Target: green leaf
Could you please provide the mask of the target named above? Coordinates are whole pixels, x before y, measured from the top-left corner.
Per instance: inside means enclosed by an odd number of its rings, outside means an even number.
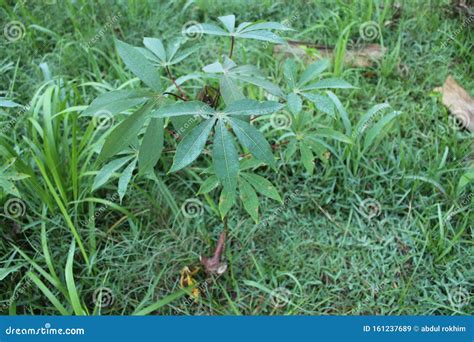
[[[65,278],[67,289],[71,302],[71,304],[76,315],[85,315],[85,312],[81,304],[79,296],[75,282],[73,272],[73,266],[75,250],[75,241],[73,240],[70,247],[65,268]]]
[[[133,170],[135,169],[137,162],[135,158],[124,170],[121,175],[119,179],[118,188],[118,192],[120,199],[121,202],[125,194],[129,183],[131,179],[133,174]]]
[[[268,92],[269,93],[273,95],[281,97],[283,94],[282,90],[278,86],[271,82],[261,77],[255,76],[250,76],[238,74],[235,74],[234,77],[235,78],[242,81],[255,85],[262,88]]]
[[[371,121],[372,122],[376,116],[380,115],[379,111],[380,112],[391,107],[388,103],[382,103],[373,106],[360,118],[354,130],[353,135],[357,135],[358,136],[365,131],[365,130]]]
[[[215,189],[219,184],[218,178],[214,175],[212,175],[203,182],[200,187],[197,194],[199,195],[208,193]]]
[[[152,118],[146,130],[143,138],[141,143],[138,155],[138,161],[140,174],[143,174],[154,167],[160,158],[162,152],[164,141],[164,136],[163,119],[157,118]]]
[[[229,105],[236,101],[244,99],[244,95],[240,89],[237,85],[236,81],[227,74],[225,74],[220,77],[220,81],[219,85],[220,87],[220,91],[226,105]]]
[[[236,37],[247,38],[258,40],[265,41],[278,44],[284,44],[285,40],[274,33],[264,30],[254,30],[256,31],[252,31],[241,33],[236,33],[235,35]]]
[[[161,90],[161,85],[160,76],[156,68],[148,61],[146,57],[141,54],[136,48],[130,45],[119,40],[115,40],[117,50],[125,65],[139,78],[146,84],[151,88],[157,91]]]
[[[292,89],[296,87],[297,69],[295,61],[292,59],[287,59],[284,64],[283,67],[283,75],[289,87]]]
[[[234,32],[235,26],[235,15],[228,15],[226,16],[217,17],[223,24],[230,33]]]
[[[245,209],[250,215],[257,224],[258,222],[258,209],[259,203],[258,198],[254,189],[243,179],[239,179],[239,187],[240,197]]]
[[[364,149],[367,149],[372,145],[376,138],[381,138],[385,127],[386,126],[395,118],[400,115],[401,115],[401,112],[397,111],[395,111],[385,116],[375,124],[372,128],[368,130],[365,136],[364,145]]]
[[[5,98],[0,98],[0,107],[9,108],[18,107],[22,106],[21,105],[15,102],[10,100],[6,100]]]
[[[175,172],[185,167],[193,162],[201,153],[206,143],[208,137],[215,122],[216,118],[212,118],[203,122],[191,130],[178,145],[172,166],[170,172]]]
[[[234,192],[237,184],[237,176],[239,168],[239,157],[232,138],[227,129],[223,120],[219,120],[216,129],[213,147],[213,164],[216,175],[225,188],[230,192]]]
[[[221,28],[215,25],[211,24],[196,24],[186,29],[184,33],[187,35],[195,35],[206,34],[222,36],[229,36],[230,34]]]
[[[225,217],[234,204],[235,202],[235,197],[236,195],[235,190],[229,191],[228,189],[224,188],[222,189],[219,199],[219,210],[222,219]]]
[[[98,159],[102,161],[111,156],[121,151],[125,148],[137,137],[138,133],[147,119],[147,115],[154,104],[152,103],[148,103],[133,113],[120,123],[108,134],[106,138]]]
[[[138,311],[133,312],[132,315],[143,316],[143,315],[147,315],[165,306],[175,300],[189,293],[190,288],[186,289],[181,289],[167,296],[166,296],[154,303],[149,306],[142,309]]]
[[[313,103],[318,110],[329,115],[332,117],[336,116],[335,115],[334,110],[334,104],[331,99],[326,96],[319,94],[317,94],[303,93],[303,96]]]
[[[289,110],[295,115],[297,115],[301,112],[302,108],[302,101],[301,97],[294,93],[290,93],[287,97],[287,102]]]
[[[206,116],[214,113],[215,111],[205,103],[198,101],[188,101],[186,102],[179,102],[169,105],[164,106],[160,108],[152,113],[152,117],[159,118],[188,115],[195,115]]]
[[[98,114],[105,113],[112,115],[118,114],[135,106],[143,103],[152,96],[152,92],[142,89],[133,89],[129,90],[117,90],[108,92],[100,95],[96,98],[93,101],[81,114],[81,116],[93,116]]]
[[[274,113],[284,107],[284,105],[277,102],[271,101],[265,101],[261,102],[254,100],[247,99],[243,99],[234,102],[227,107],[224,111],[227,115],[262,115]]]
[[[345,81],[341,79],[335,78],[331,78],[329,79],[324,79],[312,84],[302,87],[301,90],[309,90],[320,89],[335,88],[346,89],[350,88],[354,88],[352,85]]]
[[[301,160],[304,166],[309,174],[313,174],[314,168],[314,158],[313,154],[310,149],[306,144],[300,142],[300,146]]]
[[[23,266],[21,263],[20,265],[9,267],[4,268],[0,268],[0,281],[2,281],[10,274],[15,272]]]
[[[239,31],[240,30],[237,31],[243,33],[245,32],[265,30],[274,30],[289,31],[293,31],[295,30],[282,24],[278,22],[262,22],[264,23],[259,23],[253,24],[251,23]]]
[[[352,134],[352,125],[349,119],[348,113],[346,111],[344,107],[336,95],[330,91],[326,92],[328,96],[332,101],[336,107],[342,120],[344,127],[345,127],[346,135],[349,136]]]
[[[254,157],[264,162],[273,167],[275,167],[275,162],[271,147],[264,137],[260,131],[248,123],[244,121],[240,120],[236,118],[228,118],[234,132],[242,145],[247,148]]]
[[[308,66],[301,76],[299,82],[298,81],[298,86],[302,86],[310,81],[320,74],[330,66],[330,61],[327,59],[321,59],[312,64]]]
[[[66,316],[70,315],[70,314],[67,309],[63,306],[59,300],[36,274],[30,271],[27,274],[27,275],[50,301],[53,305],[61,314],[62,315]]]
[[[351,139],[343,134],[343,133],[336,131],[330,128],[318,128],[313,135],[313,136],[317,136],[330,138],[346,143],[351,144],[353,143]]]
[[[94,179],[94,182],[92,187],[92,191],[94,191],[99,188],[107,182],[115,172],[128,162],[130,160],[134,157],[131,156],[127,156],[122,158],[116,159],[106,164],[98,173]]]
[[[166,60],[166,51],[163,45],[161,40],[156,38],[151,38],[145,37],[143,40],[144,46],[151,51],[155,55],[163,62],[167,61]]]
[[[283,203],[281,198],[277,190],[270,181],[258,175],[249,173],[242,173],[241,175],[254,187],[256,191],[264,196],[268,197],[277,201]]]

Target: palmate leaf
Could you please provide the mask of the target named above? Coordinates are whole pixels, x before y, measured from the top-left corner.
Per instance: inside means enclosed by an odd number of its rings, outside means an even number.
[[[151,109],[155,103],[149,102],[129,116],[124,120],[112,129],[112,131],[108,134],[106,138],[98,159],[102,161],[112,156],[126,148],[135,139],[150,113]]]
[[[275,22],[251,23],[246,22],[242,23],[235,29],[235,15],[228,15],[226,16],[218,17],[219,21],[223,24],[225,30],[213,24],[198,24],[188,27],[185,33],[194,34],[206,34],[222,36],[232,36],[238,38],[246,38],[270,42],[280,44],[286,43],[284,39],[269,30],[291,31],[292,29],[280,23]]]
[[[254,100],[247,99],[243,99],[235,102],[226,107],[224,111],[227,115],[237,115],[235,116],[244,115],[262,115],[271,114],[279,110],[284,107],[284,105],[274,101],[265,101],[261,102]]]
[[[134,157],[132,156],[128,156],[126,157],[118,158],[108,163],[104,166],[102,168],[98,173],[94,179],[92,189],[93,191],[99,188],[107,182],[111,178],[113,174]]]
[[[302,100],[300,96],[294,93],[290,93],[287,97],[287,101],[288,107],[291,112],[293,115],[297,115],[301,112],[302,108]]]
[[[134,47],[130,45],[119,40],[115,40],[117,50],[125,65],[140,79],[147,85],[154,90],[159,91],[161,90],[161,85],[160,76],[157,69],[148,61],[146,57],[142,54]]]
[[[152,117],[157,118],[163,118],[177,116],[194,115],[198,115],[204,117],[208,116],[215,113],[215,110],[208,105],[202,102],[198,101],[188,101],[186,102],[179,102],[164,106],[153,112]]]
[[[237,183],[237,176],[239,168],[239,160],[237,151],[232,138],[225,125],[224,120],[220,119],[217,123],[213,146],[213,164],[216,175],[221,183],[228,192],[232,193],[235,191]]]
[[[309,174],[313,174],[315,165],[314,164],[314,157],[312,152],[310,148],[305,144],[300,142],[299,147],[300,147],[301,159],[303,165],[306,169]]]
[[[330,66],[330,61],[327,59],[321,59],[310,65],[305,69],[300,78],[297,85],[301,87],[313,79],[320,74]]]
[[[320,111],[329,115],[332,117],[336,116],[335,115],[334,110],[334,104],[332,100],[326,96],[319,94],[306,93],[302,93],[303,96],[314,104],[316,108]]]
[[[282,203],[282,200],[278,192],[271,182],[261,176],[254,174],[243,172],[241,172],[241,176],[245,178],[252,186],[256,191],[264,196],[268,197]]]
[[[258,211],[259,203],[257,195],[254,189],[241,177],[239,180],[239,191],[241,199],[245,209],[250,215],[257,224],[258,222]]]
[[[185,167],[193,162],[201,153],[204,147],[208,137],[215,122],[216,118],[211,118],[203,122],[191,130],[178,145],[172,166],[170,172],[175,172]]]
[[[234,204],[235,203],[236,193],[235,189],[233,190],[232,191],[224,187],[222,191],[221,192],[219,199],[219,210],[222,219],[225,217]]]
[[[153,168],[158,161],[161,156],[162,151],[164,142],[164,130],[163,126],[164,124],[163,119],[159,118],[152,118],[149,123],[142,140],[139,151],[138,156],[138,161],[140,174],[144,174],[149,170]]]
[[[327,89],[331,88],[346,89],[354,88],[352,85],[345,81],[341,79],[337,78],[330,78],[326,79],[323,79],[312,84],[307,85],[301,88],[301,90],[305,91],[319,89]]]
[[[133,174],[133,170],[135,169],[137,163],[137,159],[135,159],[131,161],[131,162],[124,170],[121,175],[119,179],[118,188],[118,192],[120,199],[120,201],[122,201],[127,189],[129,183],[131,179]]]
[[[232,60],[225,56],[223,65],[218,61],[203,67],[203,71],[209,73],[215,73],[222,74],[220,81],[221,92],[223,87],[227,88],[223,90],[227,92],[231,89],[233,93],[240,94],[240,98],[229,99],[229,101],[226,101],[226,97],[223,93],[224,101],[228,104],[243,97],[242,93],[238,87],[235,81],[241,81],[247,83],[253,84],[264,89],[271,94],[282,97],[283,93],[278,86],[267,80],[263,76],[256,67],[249,65],[237,66]],[[228,79],[223,82],[223,78],[230,79],[233,83],[232,87],[226,83],[230,82]]]
[[[120,113],[133,107],[142,104],[153,96],[153,92],[145,89],[132,89],[128,90],[115,90],[100,95],[96,98],[93,101],[81,114],[81,116],[92,116],[103,113],[107,113],[109,115],[114,115]]]
[[[236,118],[229,118],[229,122],[231,125],[234,132],[242,145],[247,148],[254,157],[264,162],[274,168],[275,168],[275,162],[271,147],[264,137],[260,131],[248,123],[244,121],[240,120]]]

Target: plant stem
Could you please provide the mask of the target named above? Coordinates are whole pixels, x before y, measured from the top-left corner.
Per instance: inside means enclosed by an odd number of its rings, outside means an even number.
[[[165,66],[165,69],[167,73],[169,78],[173,83],[177,89],[181,96],[184,100],[184,101],[188,101],[188,97],[186,95],[176,82],[173,76],[172,75],[170,70],[168,66]]]
[[[163,95],[171,95],[184,101],[187,101],[187,99],[179,95],[169,92],[164,92]]]
[[[234,45],[235,41],[235,37],[233,36],[231,36],[231,45],[229,54],[229,58],[231,59],[233,54]]]

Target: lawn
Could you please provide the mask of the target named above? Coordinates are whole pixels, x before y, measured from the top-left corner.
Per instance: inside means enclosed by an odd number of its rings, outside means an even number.
[[[474,95],[473,31],[464,9],[449,1],[323,1],[236,1],[191,0],[187,1],[0,1],[0,97],[21,105],[0,107],[1,192],[0,197],[0,313],[14,315],[94,314],[115,315],[145,314],[176,315],[472,315],[473,307],[473,133],[456,124],[436,91],[450,74],[469,94]],[[219,16],[235,14],[237,22],[274,21],[295,29],[278,33],[287,40],[311,43],[302,49],[311,60],[323,46],[337,47],[325,76],[342,78],[355,88],[334,89],[355,132],[353,144],[329,139],[321,157],[305,163],[284,136],[289,127],[276,124],[273,115],[258,117],[255,124],[275,148],[276,168],[254,163],[248,169],[273,183],[282,199],[281,203],[260,195],[258,222],[247,213],[244,201],[238,201],[223,221],[215,212],[219,193],[196,194],[209,176],[209,149],[196,162],[177,172],[169,173],[176,147],[168,131],[159,163],[146,175],[134,173],[122,200],[118,173],[96,190],[93,185],[101,166],[98,156],[108,132],[127,115],[120,114],[99,122],[82,114],[97,96],[111,90],[139,88],[140,82],[120,59],[114,38],[138,47],[144,37],[169,38],[187,36],[186,28],[196,23],[216,23]],[[255,65],[272,83],[284,85],[283,65],[290,57],[274,52],[275,45],[249,39],[236,41],[232,57],[238,63]],[[202,68],[229,51],[229,40],[201,33],[186,43],[198,50],[171,68],[174,75],[202,74]],[[224,256],[228,269],[219,276],[206,274],[202,268],[191,276],[201,256],[211,254],[225,224],[228,234]],[[343,53],[368,44],[378,44],[386,53],[362,68],[343,63]],[[344,134],[347,122],[304,104],[313,122]],[[195,98],[206,83],[201,77],[187,81],[182,89]],[[365,123],[363,130],[356,130],[365,113],[378,104],[386,104]],[[255,87],[247,87],[245,96],[262,99],[266,93]],[[394,118],[380,130],[369,130],[394,112]],[[309,61],[296,55],[295,64],[301,71]],[[166,73],[162,73],[162,83],[171,85]]]

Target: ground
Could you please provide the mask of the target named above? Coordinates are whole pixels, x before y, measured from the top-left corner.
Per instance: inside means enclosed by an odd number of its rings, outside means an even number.
[[[3,31],[8,22],[19,21],[25,30],[19,39],[1,38],[0,83],[5,95],[21,104],[37,104],[25,112],[3,110],[1,118],[5,124],[14,118],[12,129],[2,130],[2,164],[6,163],[8,146],[15,150],[22,162],[36,171],[38,185],[16,182],[26,207],[23,217],[0,217],[3,237],[0,246],[0,311],[12,314],[59,314],[55,299],[71,313],[77,301],[92,312],[98,288],[108,292],[100,313],[117,315],[134,313],[180,290],[180,273],[184,266],[198,266],[200,253],[209,254],[224,224],[212,213],[203,197],[195,197],[203,165],[195,165],[188,173],[165,174],[170,165],[159,165],[159,180],[136,178],[121,204],[115,199],[116,181],[94,194],[90,190],[95,169],[92,163],[95,133],[88,132],[90,118],[64,119],[53,115],[70,107],[88,105],[102,89],[113,89],[133,78],[115,53],[113,36],[138,46],[143,36],[166,38],[179,35],[189,22],[214,22],[218,16],[234,13],[239,21],[271,20],[290,24],[297,32],[285,34],[291,39],[335,46],[345,28],[352,23],[347,44],[379,43],[388,49],[385,57],[369,68],[343,68],[342,77],[358,88],[337,92],[353,123],[374,104],[386,102],[402,113],[388,132],[371,150],[338,158],[331,156],[327,164],[317,163],[314,175],[307,175],[296,162],[280,163],[277,173],[263,168],[257,172],[272,180],[285,200],[283,205],[262,199],[260,211],[262,224],[255,224],[240,206],[229,215],[228,271],[201,288],[200,299],[196,302],[183,295],[150,311],[156,314],[239,314],[260,315],[264,314],[345,315],[392,314],[396,315],[473,314],[472,232],[472,187],[457,188],[460,179],[469,169],[472,158],[472,133],[456,128],[434,88],[442,85],[449,74],[473,95],[472,28],[465,21],[465,13],[448,1],[258,1],[188,1],[160,2],[130,1],[115,5],[84,1],[50,1],[45,2],[0,1],[0,23]],[[283,61],[273,55],[273,46],[254,42],[236,42],[236,58],[255,64],[276,83],[283,77],[275,66]],[[228,49],[228,41],[205,35],[195,43],[203,44],[196,55],[173,69],[177,75],[199,70]],[[89,267],[77,252],[74,263],[67,266],[72,236],[68,219],[78,226],[92,259]],[[200,214],[190,218],[181,216],[181,206],[189,198],[198,198],[202,206]],[[380,31],[369,41],[361,37],[360,26],[373,21]],[[45,213],[44,204],[64,195],[68,207]],[[78,156],[72,140],[84,147]],[[62,165],[60,175],[51,171],[54,165]],[[32,280],[26,272],[33,271],[39,278]],[[204,283],[205,276],[201,271],[196,280]],[[343,145],[335,145],[336,152],[343,152]],[[364,213],[368,204],[375,212]],[[67,280],[73,272],[74,286]],[[12,197],[4,195],[2,204]]]

